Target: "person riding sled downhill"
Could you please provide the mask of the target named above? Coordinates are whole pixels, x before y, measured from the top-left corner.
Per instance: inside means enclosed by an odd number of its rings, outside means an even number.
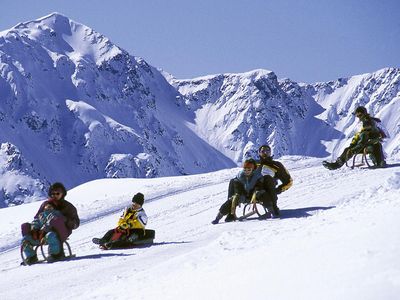
[[[148,218],[145,211],[142,207],[144,203],[144,195],[141,193],[136,193],[132,199],[132,205],[126,208],[123,213],[118,222],[117,227],[106,232],[102,238],[93,238],[92,242],[99,245],[100,248],[105,250],[115,248],[129,247],[133,245],[152,243],[155,236],[154,230],[146,230],[145,228],[147,224]]]
[[[353,113],[362,123],[362,129],[355,134],[349,146],[345,148],[341,155],[333,162],[323,161],[322,163],[324,167],[330,170],[335,170],[341,167],[350,159],[355,155],[361,153],[368,153],[375,167],[382,168],[386,167],[385,157],[383,152],[382,141],[386,136],[383,130],[377,125],[382,121],[379,119],[369,115],[366,108],[362,106],[358,106]]]
[[[73,230],[77,229],[81,223],[75,206],[64,199],[67,194],[66,189],[62,183],[57,182],[51,185],[48,192],[49,199],[42,203],[32,222],[22,224],[21,227],[23,250],[27,258],[26,260],[28,265],[38,262],[38,258],[33,248],[41,243],[47,243],[49,247],[49,257],[48,261],[54,261],[63,259],[65,255],[61,244],[68,239]]]
[[[230,180],[228,191],[228,198],[226,202],[222,204],[216,217],[211,223],[215,225],[219,223],[220,219],[226,215],[225,222],[229,222],[237,220],[235,213],[236,207],[241,203],[249,203],[254,199],[259,200],[268,211],[270,213],[272,213],[272,204],[269,191],[264,189],[266,188],[265,179],[259,171],[256,171],[257,167],[255,159],[247,159],[243,164],[243,168],[236,177]],[[273,182],[273,180],[270,176],[268,181]]]

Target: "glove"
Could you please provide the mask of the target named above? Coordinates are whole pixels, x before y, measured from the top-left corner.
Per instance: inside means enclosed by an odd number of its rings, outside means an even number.
[[[276,191],[276,194],[281,194],[282,192],[282,187],[280,186],[278,187],[277,187],[275,191]]]

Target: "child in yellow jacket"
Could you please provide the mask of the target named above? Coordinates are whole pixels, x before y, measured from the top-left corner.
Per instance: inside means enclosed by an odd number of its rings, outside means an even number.
[[[150,230],[144,230],[147,224],[148,218],[145,211],[142,206],[144,202],[144,195],[141,193],[137,193],[132,199],[132,205],[126,208],[119,220],[116,228],[108,231],[102,238],[93,238],[92,242],[99,245],[103,249],[107,249],[130,246],[140,239],[146,238],[154,239],[154,231]],[[148,237],[149,233],[152,232],[152,236]]]

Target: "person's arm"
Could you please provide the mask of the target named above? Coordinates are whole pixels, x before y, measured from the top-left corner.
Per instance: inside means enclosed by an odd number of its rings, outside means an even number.
[[[293,180],[290,175],[286,168],[282,164],[278,162],[279,169],[276,175],[278,179],[282,182],[277,188],[276,190],[277,194],[279,194],[287,190],[292,186],[293,182]]]
[[[133,221],[135,229],[136,228],[146,229],[145,228],[145,227],[147,224],[148,218],[144,210],[141,210],[136,213],[135,218]]]
[[[76,209],[75,206],[68,202],[68,206],[65,214],[64,215],[66,218],[66,226],[71,230],[77,229],[78,228],[80,224],[80,220]]]

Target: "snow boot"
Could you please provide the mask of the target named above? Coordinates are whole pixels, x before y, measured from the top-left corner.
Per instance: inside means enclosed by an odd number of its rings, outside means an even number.
[[[226,218],[225,217],[225,222],[231,222],[236,220],[235,216],[232,214],[228,214]]]
[[[93,238],[92,241],[94,244],[100,245],[104,243],[105,241],[101,238]]]
[[[275,218],[279,218],[280,216],[280,210],[279,208],[275,203],[272,208],[271,213],[274,219]]]
[[[215,225],[216,224],[218,224],[220,220],[223,216],[220,212],[219,212],[216,217],[211,223]]]
[[[21,265],[32,265],[36,263],[38,263],[38,259],[37,255],[33,255],[35,256],[28,257],[25,261],[26,262],[22,262]]]
[[[54,262],[59,261],[65,259],[65,256],[64,251],[60,251],[60,252],[56,254],[52,254],[47,258],[47,262],[51,263]]]
[[[333,162],[323,161],[322,163],[324,167],[330,170],[335,170],[341,167],[343,165],[338,162]]]

